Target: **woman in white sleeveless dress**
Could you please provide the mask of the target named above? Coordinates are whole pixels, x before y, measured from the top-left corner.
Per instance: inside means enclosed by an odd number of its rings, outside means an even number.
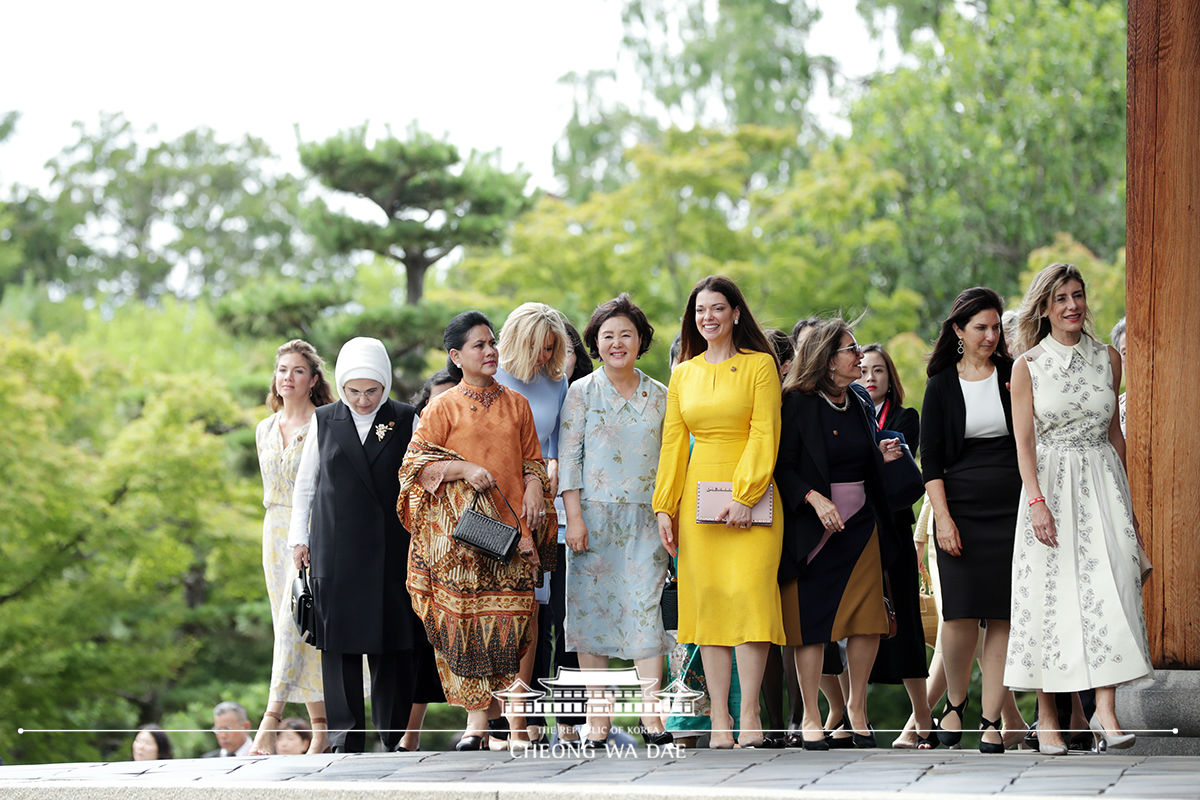
[[[1134,735],[1123,733],[1115,714],[1115,685],[1146,676],[1151,670],[1142,600],[1137,537],[1124,461],[1125,445],[1116,410],[1121,370],[1120,354],[1092,338],[1083,277],[1073,265],[1054,264],[1037,274],[1026,296],[1020,316],[1020,347],[1027,350],[1017,360],[1012,373],[1013,421],[1023,486],[1012,570],[1011,626],[1004,681],[1008,687],[1038,692],[1039,747],[1043,753],[1065,754],[1053,693],[1095,689],[1096,711],[1089,726],[1109,749],[1132,746]]]

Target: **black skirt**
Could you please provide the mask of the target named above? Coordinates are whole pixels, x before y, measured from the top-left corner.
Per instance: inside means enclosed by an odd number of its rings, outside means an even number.
[[[962,554],[956,558],[938,548],[937,554],[942,596],[942,619],[1009,619],[1010,611],[1012,562],[1021,485],[1014,440],[1011,436],[965,440],[961,458],[946,469],[944,478],[948,509],[960,535]]]
[[[906,679],[928,677],[925,640],[920,608],[918,560],[915,547],[911,543],[899,546],[897,556],[887,568],[891,590],[891,599],[897,618],[897,633],[895,637],[882,640],[869,679],[873,683],[897,684]],[[899,513],[896,517],[897,530],[911,532],[911,523],[905,527]],[[911,517],[911,511],[906,516]]]

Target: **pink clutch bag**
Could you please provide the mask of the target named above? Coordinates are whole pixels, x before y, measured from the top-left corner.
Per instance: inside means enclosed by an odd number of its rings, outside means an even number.
[[[697,508],[696,523],[711,524],[719,522],[717,517],[732,499],[732,482],[714,482],[700,481],[697,485]],[[751,511],[753,525],[771,526],[773,522],[773,485],[769,485],[766,491]]]

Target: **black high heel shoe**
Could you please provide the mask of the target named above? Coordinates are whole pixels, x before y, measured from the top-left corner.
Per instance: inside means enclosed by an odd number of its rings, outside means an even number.
[[[1005,747],[1002,741],[998,743],[993,743],[987,742],[982,739],[982,734],[989,728],[996,730],[1003,741],[1003,733],[1000,727],[1001,719],[989,720],[981,716],[981,723],[980,728],[981,738],[979,744],[979,752],[986,754],[997,754],[1005,752]]]
[[[648,745],[665,746],[674,742],[674,738],[671,732],[667,731],[653,732],[643,729],[641,735],[645,744]]]
[[[831,749],[842,749],[854,747],[853,736],[840,738],[833,735],[837,732],[848,728],[847,716],[843,713],[839,723],[830,730],[825,732],[825,741]]]
[[[963,715],[968,703],[968,697],[964,697],[963,701],[958,704],[951,704],[948,695],[946,701],[943,711],[942,721],[948,713],[954,712],[959,716],[960,722],[960,731],[948,731],[942,730],[939,723],[937,732],[937,736],[941,744],[949,748],[954,748],[960,745],[962,734],[961,728],[963,721]]]
[[[502,716],[488,721],[489,737],[498,740],[507,740],[509,736],[509,729],[507,720]]]
[[[478,751],[483,749],[484,745],[485,737],[480,735],[471,735],[461,737],[455,745],[455,751]]]

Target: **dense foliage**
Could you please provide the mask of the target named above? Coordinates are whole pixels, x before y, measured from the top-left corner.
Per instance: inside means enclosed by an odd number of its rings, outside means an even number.
[[[228,143],[202,128],[165,142],[116,115],[83,126],[52,162],[49,189],[7,186],[0,207],[0,452],[0,657],[0,756],[8,763],[128,756],[126,734],[17,734],[15,729],[128,728],[152,720],[174,728],[206,728],[217,699],[239,699],[257,716],[265,700],[272,638],[260,564],[261,498],[253,441],[277,345],[293,336],[310,339],[331,362],[347,337],[373,334],[388,343],[403,397],[440,363],[441,327],[455,311],[479,306],[498,323],[518,302],[540,299],[564,310],[581,328],[595,304],[628,290],[658,329],[643,369],[666,381],[666,352],[689,288],[707,273],[728,273],[742,285],[760,321],[784,329],[811,313],[863,314],[858,340],[890,342],[914,405],[920,402],[926,344],[955,293],[971,284],[989,284],[1015,302],[1032,272],[1053,260],[1072,260],[1089,276],[1092,306],[1102,335],[1124,311],[1124,5],[1111,0],[929,2],[925,0],[857,0],[880,36],[896,36],[905,53],[901,66],[859,82],[844,81],[833,61],[806,49],[817,11],[812,0],[632,0],[625,4],[626,50],[646,82],[637,100],[610,98],[611,74],[568,75],[576,100],[554,159],[563,184],[554,194],[530,195],[524,176],[415,130],[370,141],[365,126],[299,148],[306,175],[285,175],[265,144],[252,136]],[[824,84],[846,103],[847,135],[823,131],[810,101]],[[878,692],[877,727],[898,727],[903,702],[897,692]],[[210,749],[212,736],[196,732],[176,739],[182,756]],[[20,118],[0,115],[0,147]],[[363,217],[341,201],[352,194],[366,201]],[[442,709],[435,724],[452,728],[460,718]]]

